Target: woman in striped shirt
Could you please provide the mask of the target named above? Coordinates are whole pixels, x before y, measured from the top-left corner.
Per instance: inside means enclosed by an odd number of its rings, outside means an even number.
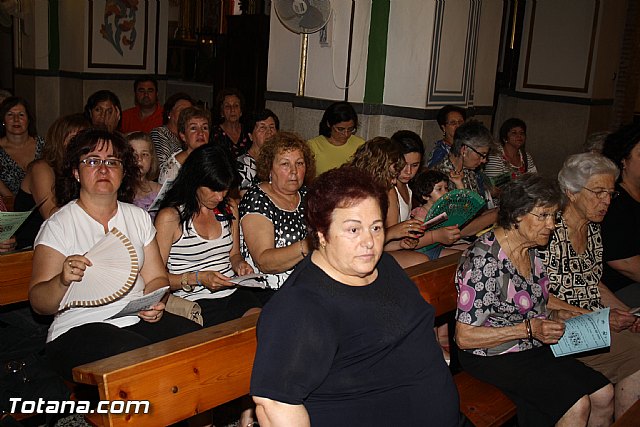
[[[233,276],[251,274],[253,270],[240,254],[239,239],[238,210],[234,202],[227,197],[228,190],[235,185],[236,177],[235,164],[223,147],[213,144],[208,144],[194,150],[181,168],[175,182],[165,198],[156,219],[157,237],[162,257],[167,265],[171,290],[175,295],[191,301],[197,301],[201,308],[205,327],[231,320],[258,311],[260,304],[252,292],[234,287],[229,278]]]

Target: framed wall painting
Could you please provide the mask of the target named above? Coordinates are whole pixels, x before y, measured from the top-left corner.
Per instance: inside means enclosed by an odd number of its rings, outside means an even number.
[[[89,0],[88,21],[88,68],[133,69],[146,69],[148,41],[148,23],[149,7],[148,0]]]

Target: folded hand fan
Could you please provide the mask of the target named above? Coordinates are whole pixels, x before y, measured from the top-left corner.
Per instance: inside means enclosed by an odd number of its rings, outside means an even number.
[[[445,211],[449,219],[430,228],[434,229],[457,224],[460,228],[474,217],[485,205],[485,201],[479,194],[472,190],[468,189],[457,189],[448,192],[435,202],[429,211],[425,219],[425,222],[439,215]]]
[[[128,238],[117,229],[113,228],[84,255],[93,263],[86,268],[82,281],[71,283],[60,304],[60,310],[75,307],[93,307],[108,304],[121,298],[128,293],[135,283],[139,270],[138,258],[134,247]]]

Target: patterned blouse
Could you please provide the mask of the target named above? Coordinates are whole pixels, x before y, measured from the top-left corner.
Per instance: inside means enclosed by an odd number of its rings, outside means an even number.
[[[540,252],[540,256],[545,266],[550,282],[550,292],[569,304],[590,310],[597,310],[603,308],[598,285],[603,271],[603,244],[599,224],[589,222],[587,234],[587,246],[584,254],[578,254],[572,246],[568,236],[568,228],[563,217],[557,226],[551,236],[548,247]]]
[[[456,285],[458,289],[458,298],[456,320],[467,325],[490,327],[504,327],[518,325],[528,318],[547,318],[548,281],[542,262],[536,249],[530,249],[529,253],[532,267],[532,278],[526,278],[519,273],[503,251],[493,231],[483,235],[463,253],[456,274]],[[491,348],[479,348],[465,350],[471,353],[483,356],[492,356],[512,352],[524,351],[544,345],[539,340],[516,339]]]
[[[464,173],[463,182],[464,188],[469,189],[474,191],[484,198],[487,203],[488,208],[493,208],[494,206],[493,200],[490,193],[491,185],[489,180],[482,172],[464,168]],[[449,157],[450,156],[445,156],[440,163],[435,164],[431,169],[437,170],[444,173],[448,176],[455,168]],[[448,190],[451,191],[456,189],[455,183],[450,179],[448,185]]]
[[[299,191],[300,197],[300,201],[295,210],[291,211],[279,208],[260,187],[257,185],[250,188],[243,197],[239,206],[239,213],[241,220],[247,215],[254,214],[258,214],[263,216],[273,224],[274,241],[274,248],[286,247],[304,239],[307,234],[305,219],[305,201],[307,190],[303,186]],[[289,270],[275,274],[269,274],[267,277],[268,284],[275,289],[279,289],[293,270],[293,267]],[[243,237],[242,240],[242,255],[257,273],[259,270],[251,257]]]
[[[239,189],[244,191],[249,189],[253,185],[257,185],[259,181],[256,174],[257,168],[256,162],[254,158],[248,153],[247,153],[237,157],[237,167],[240,177],[241,181],[239,187]]]
[[[241,133],[237,143],[234,143],[228,135],[224,131],[220,125],[219,125],[214,128],[210,138],[210,142],[218,143],[227,148],[234,158],[236,158],[246,153],[251,146],[252,142],[247,131],[242,127]]]
[[[21,168],[6,152],[3,148],[0,147],[0,172],[1,170],[0,178],[5,185],[11,190],[14,195],[18,192],[22,181],[26,175],[26,171]],[[43,138],[38,136],[34,138],[36,143],[34,160],[41,159],[45,143]]]

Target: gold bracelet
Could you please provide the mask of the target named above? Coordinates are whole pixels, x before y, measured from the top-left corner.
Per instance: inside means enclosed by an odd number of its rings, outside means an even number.
[[[530,319],[525,319],[525,324],[527,332],[528,338],[528,339],[532,341],[533,339],[533,335],[532,330],[531,323]]]

